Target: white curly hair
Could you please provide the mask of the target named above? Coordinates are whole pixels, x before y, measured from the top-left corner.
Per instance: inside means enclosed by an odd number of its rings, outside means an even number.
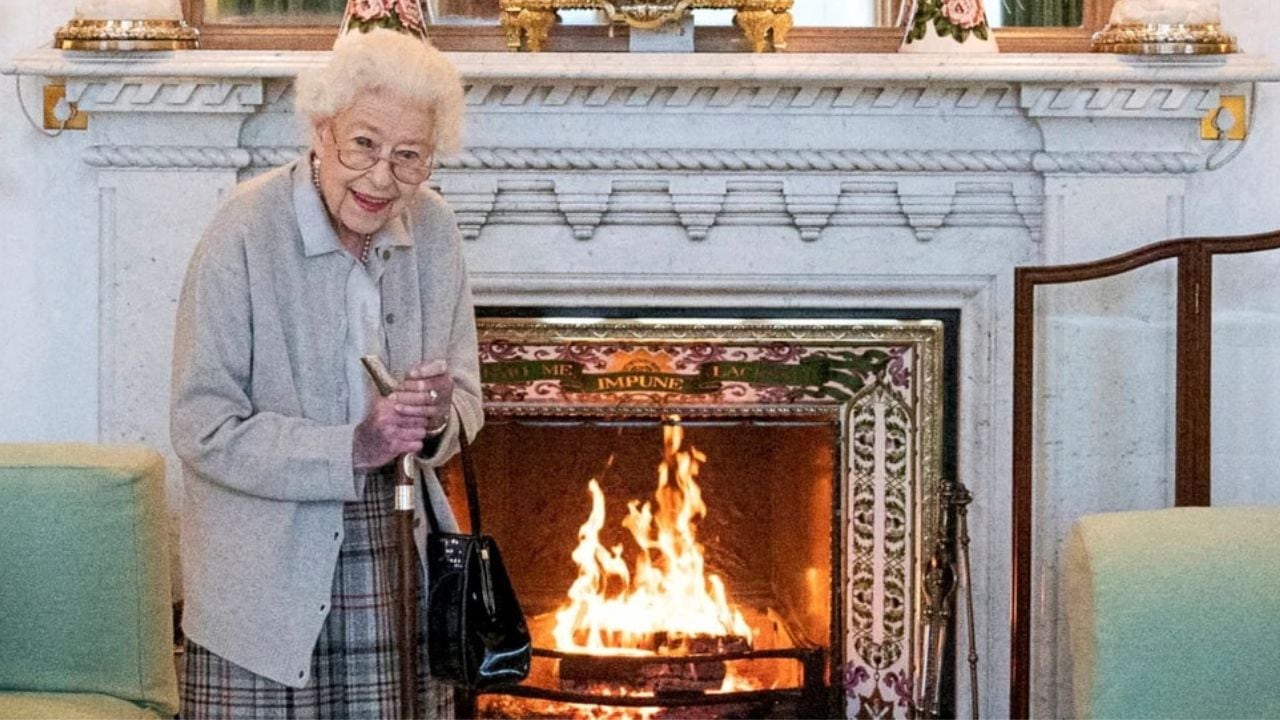
[[[382,89],[423,107],[435,121],[433,130],[437,154],[455,154],[461,147],[463,105],[463,88],[459,73],[443,54],[424,40],[393,30],[378,28],[365,32],[351,31],[339,36],[327,64],[300,72],[295,85],[295,107],[313,126],[318,121],[335,116],[351,104],[361,92]]]

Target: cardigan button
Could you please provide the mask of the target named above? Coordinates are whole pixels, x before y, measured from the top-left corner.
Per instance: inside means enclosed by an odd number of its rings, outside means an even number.
[[[395,316],[394,313],[387,313],[385,317],[386,324],[394,324],[395,320]]]

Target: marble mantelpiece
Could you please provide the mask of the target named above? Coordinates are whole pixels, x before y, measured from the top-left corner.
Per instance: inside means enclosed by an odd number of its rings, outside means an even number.
[[[1105,55],[644,55],[453,53],[467,84],[468,122],[465,151],[443,162],[435,180],[459,214],[478,303],[485,306],[959,309],[958,472],[977,497],[971,513],[984,716],[1004,716],[1008,696],[1009,374],[1013,266],[1090,259],[1182,233],[1188,178],[1229,157],[1232,146],[1199,140],[1200,119],[1225,94],[1251,96],[1254,83],[1280,79],[1280,68],[1250,55],[1154,61]],[[15,58],[5,72],[59,82],[90,117],[80,176],[67,181],[92,199],[99,263],[99,433],[105,441],[142,441],[167,450],[167,393],[173,308],[186,259],[218,202],[237,180],[296,156],[303,142],[302,125],[292,112],[292,79],[301,68],[323,61],[324,53],[203,51],[141,55],[92,55],[40,50]],[[170,497],[179,498],[171,463]]]

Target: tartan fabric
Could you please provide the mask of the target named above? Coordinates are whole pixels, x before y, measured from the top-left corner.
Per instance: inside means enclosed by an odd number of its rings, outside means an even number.
[[[396,569],[396,546],[392,513],[394,505],[393,470],[369,475],[362,500],[344,507],[344,533],[333,582],[332,605],[312,656],[308,685],[297,690],[253,673],[187,640],[181,681],[181,717],[192,720],[213,719],[290,720],[403,717],[398,700],[398,666],[394,625]],[[443,683],[428,682],[425,651],[418,664],[423,706],[429,718],[454,718],[453,688]],[[419,572],[418,583],[419,608],[425,608],[423,584]],[[420,638],[426,625],[424,616],[419,622]]]

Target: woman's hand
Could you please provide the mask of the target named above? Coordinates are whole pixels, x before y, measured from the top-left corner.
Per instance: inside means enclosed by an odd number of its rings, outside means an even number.
[[[353,440],[353,466],[359,470],[381,467],[404,453],[420,453],[426,439],[439,434],[447,424],[453,388],[453,382],[444,359],[416,363],[410,367],[398,389],[389,395],[378,399],[364,420],[357,426]]]
[[[447,362],[443,359],[417,362],[408,369],[405,379],[394,396],[403,398],[397,408],[408,416],[419,417],[428,437],[437,435],[444,430],[449,418],[453,388],[453,380],[448,371]]]

